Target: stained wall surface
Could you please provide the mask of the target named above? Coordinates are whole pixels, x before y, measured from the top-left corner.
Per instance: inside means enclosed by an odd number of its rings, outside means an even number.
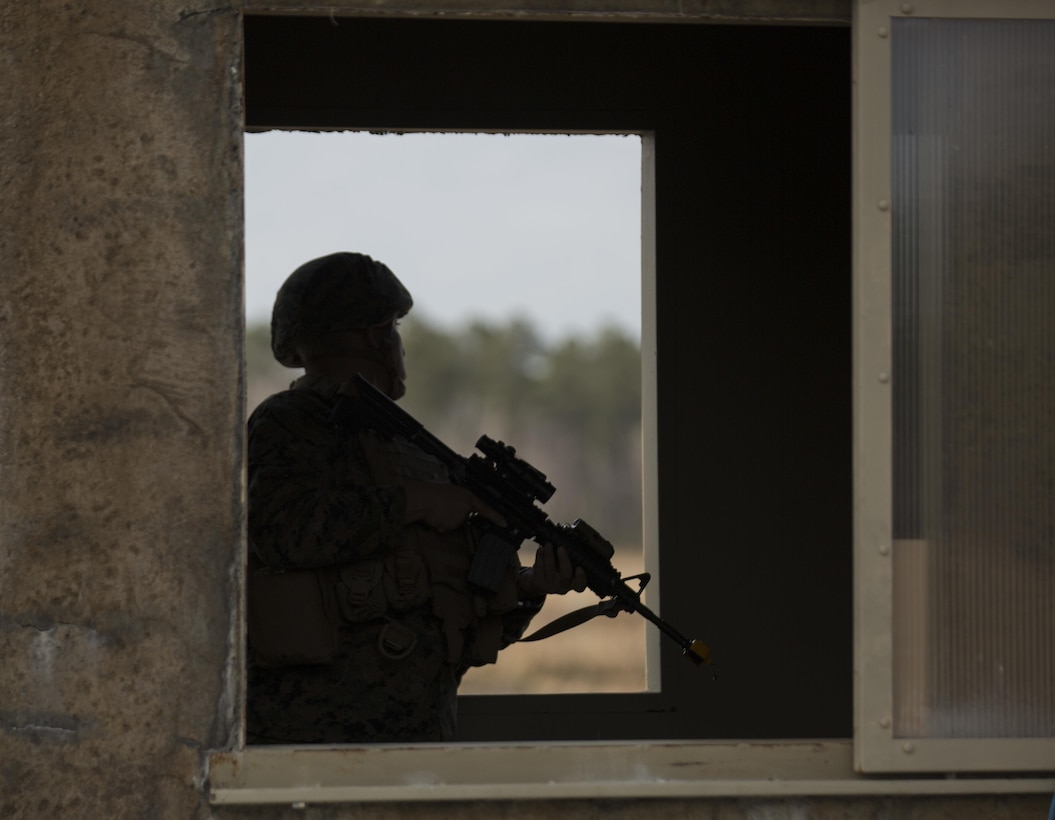
[[[241,350],[242,346],[239,13],[222,1],[199,13],[181,2],[44,2],[0,5],[0,409],[0,817],[192,817],[202,812],[202,750],[230,743],[238,697],[237,583],[242,526]]]
[[[241,692],[240,577],[243,555],[242,214],[239,7],[223,0],[198,8],[173,0],[44,0],[0,5],[0,349],[0,777],[0,818],[411,817],[731,818],[750,817],[1002,818],[1043,816],[1044,797],[514,802],[371,805],[338,807],[221,809],[207,805],[206,752],[238,746]]]

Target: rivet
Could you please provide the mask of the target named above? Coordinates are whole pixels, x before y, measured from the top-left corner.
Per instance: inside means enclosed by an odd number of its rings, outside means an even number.
[[[890,728],[891,724],[891,718],[885,716],[879,720],[879,726],[884,729]]]
[[[890,204],[888,200],[883,199],[878,201],[877,205],[880,211],[885,211],[889,210]]]
[[[902,751],[906,754],[912,754],[915,750],[915,745],[911,742],[905,742],[902,746]]]
[[[914,11],[912,4],[908,3],[903,3],[901,6],[901,10],[904,14],[908,15],[913,13]]]
[[[888,544],[881,544],[878,549],[879,553],[884,556],[889,555],[890,551],[890,548]]]
[[[878,375],[878,379],[880,383],[884,383],[884,384],[889,382],[890,378],[889,374],[886,372],[880,372]]]
[[[887,38],[889,33],[888,29],[885,27],[880,27],[877,32],[878,36],[881,38]]]

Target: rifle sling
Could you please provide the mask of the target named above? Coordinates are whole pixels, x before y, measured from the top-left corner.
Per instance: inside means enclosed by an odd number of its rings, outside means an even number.
[[[615,617],[623,609],[615,598],[601,601],[599,603],[578,609],[559,617],[525,637],[520,638],[518,642],[527,642],[541,640],[580,625],[598,616]]]

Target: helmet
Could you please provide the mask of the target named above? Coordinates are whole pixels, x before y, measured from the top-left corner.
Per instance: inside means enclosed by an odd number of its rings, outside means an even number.
[[[295,270],[278,290],[272,314],[271,331],[272,350],[277,361],[288,367],[302,367],[303,363],[297,350],[299,344],[332,332],[378,325],[406,314],[414,304],[410,293],[388,267],[364,254],[340,252],[309,261]]]

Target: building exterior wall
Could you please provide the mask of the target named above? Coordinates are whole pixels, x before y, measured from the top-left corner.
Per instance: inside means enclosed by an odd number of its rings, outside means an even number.
[[[1001,818],[1042,816],[1048,802],[1040,796],[854,799],[495,802],[219,809],[208,804],[206,753],[239,746],[241,685],[240,583],[244,544],[241,110],[239,97],[240,3],[218,1],[198,9],[174,0],[45,0],[0,5],[0,152],[5,168],[0,195],[0,658],[0,817],[218,817],[525,818],[558,814],[571,818],[721,818],[764,817]],[[740,8],[756,16],[794,5],[799,14],[848,19],[845,3],[680,3],[638,1],[634,13],[712,17]],[[554,1],[504,5],[526,14],[600,13],[626,4]],[[429,12],[439,3],[354,3],[358,10]],[[488,3],[462,2],[442,6],[480,14],[492,10]],[[290,11],[302,4],[275,0],[266,7]]]
[[[0,153],[4,169],[0,192],[0,658],[0,817],[192,817],[207,812],[200,788],[203,750],[232,742],[238,698],[237,579],[242,538],[241,211],[238,11],[229,4],[198,14],[178,2],[45,2],[0,5]]]
[[[512,0],[498,4],[490,0],[453,0],[446,2],[426,0],[334,0],[315,2],[300,0],[245,0],[245,8],[248,13],[352,14],[455,17],[462,16],[572,20],[613,19],[672,22],[760,23],[764,22],[848,25],[851,18],[851,0],[622,0]]]

